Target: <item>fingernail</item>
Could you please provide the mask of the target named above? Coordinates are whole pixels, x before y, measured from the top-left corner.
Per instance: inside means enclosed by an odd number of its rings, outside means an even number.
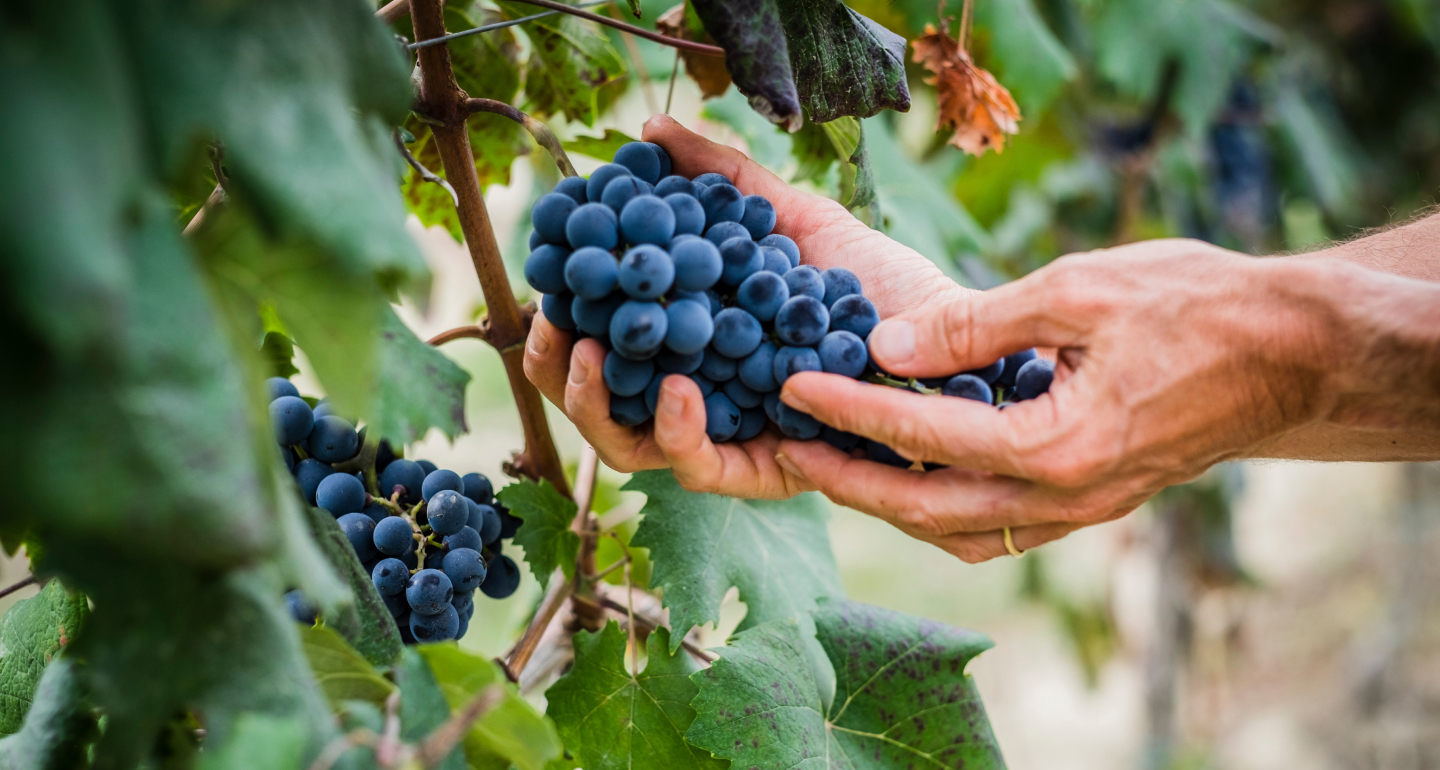
[[[683,414],[683,395],[678,393],[679,387],[669,385],[667,376],[666,381],[662,381],[662,390],[657,407],[660,412],[667,418],[673,420],[677,419]]]
[[[808,483],[808,480],[795,463],[785,453],[781,452],[776,454],[775,459],[785,472],[802,482]]]
[[[548,353],[551,347],[551,342],[548,336],[542,331],[538,331],[530,337],[529,347],[531,354],[537,357],[541,357]]]
[[[869,338],[870,347],[873,354],[891,364],[899,364],[911,360],[915,355],[915,330],[912,322],[905,320],[893,320],[883,322],[874,329]]]
[[[799,389],[795,386],[787,383],[783,388],[781,394],[781,401],[788,406],[803,412],[809,413],[810,409],[808,403],[799,393]]]
[[[570,384],[574,386],[583,386],[588,379],[589,371],[582,359],[577,356],[572,361],[569,378]]]

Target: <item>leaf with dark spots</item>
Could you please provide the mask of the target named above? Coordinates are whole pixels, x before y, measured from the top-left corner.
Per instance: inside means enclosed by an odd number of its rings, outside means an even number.
[[[693,5],[707,32],[726,52],[726,67],[738,90],[748,98],[753,109],[769,120],[793,132],[803,124],[800,99],[793,73],[788,43],[785,34],[777,34],[782,27],[778,0],[695,0]]]
[[[790,621],[772,621],[740,633],[712,667],[691,677],[701,688],[692,705],[698,714],[686,736],[691,743],[732,761],[736,767],[781,770],[799,765],[850,770],[887,770],[905,768],[952,768],[970,770],[997,770],[1005,766],[972,679],[963,672],[968,661],[992,644],[985,636],[913,616],[853,602],[825,600],[814,613],[816,636],[836,676],[835,694],[828,705],[809,660],[800,625]]]
[[[568,119],[592,125],[600,110],[598,95],[600,88],[626,75],[624,62],[607,37],[592,29],[588,23],[567,14],[558,14],[531,22],[524,27],[533,47],[525,69],[527,111],[540,116],[561,113]],[[534,14],[534,7],[509,0],[501,0],[499,4],[506,19],[512,19]]]

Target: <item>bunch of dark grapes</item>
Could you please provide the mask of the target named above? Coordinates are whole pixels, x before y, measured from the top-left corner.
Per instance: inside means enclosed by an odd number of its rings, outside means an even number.
[[[267,381],[272,426],[282,454],[306,502],[333,515],[374,584],[407,645],[464,637],[473,614],[475,589],[494,599],[505,599],[516,591],[522,574],[513,559],[501,553],[503,539],[512,538],[522,522],[494,498],[491,481],[479,472],[462,475],[424,460],[413,461],[396,457],[388,441],[380,441],[371,473],[359,468],[364,434],[322,402],[313,408],[287,379],[276,377]],[[299,622],[314,622],[316,610],[297,590],[285,596],[291,612]]]
[[[804,440],[820,438],[846,451],[861,449],[882,462],[898,456],[883,445],[863,446],[859,437],[830,428],[809,415],[781,403],[778,391],[789,377],[802,371],[821,371],[859,379],[999,403],[996,394],[1030,398],[1049,387],[1048,368],[1043,383],[1027,374],[1023,392],[1016,380],[1002,381],[1007,365],[1015,376],[1035,352],[1018,353],[982,370],[926,382],[894,380],[873,368],[866,341],[880,317],[854,273],[841,267],[823,271],[801,263],[801,251],[791,238],[773,232],[777,211],[765,197],[742,194],[726,176],[708,172],[692,179],[671,174],[671,158],[658,144],[635,142],[620,147],[613,163],[601,166],[589,178],[567,177],[533,205],[531,251],[524,270],[528,283],[541,294],[544,316],[556,327],[599,340],[608,350],[602,374],[611,395],[610,416],[621,425],[641,425],[653,416],[662,380],[669,375],[689,376],[699,387],[706,407],[706,432],[713,442],[750,440],[772,423],[787,437]]]

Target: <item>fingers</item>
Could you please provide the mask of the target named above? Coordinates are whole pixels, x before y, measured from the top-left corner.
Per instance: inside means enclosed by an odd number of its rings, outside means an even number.
[[[663,456],[653,439],[643,430],[620,425],[611,419],[609,410],[610,394],[604,383],[602,371],[605,352],[597,340],[585,339],[574,345],[563,393],[563,408],[572,421],[605,462],[618,470],[627,472],[667,467]]]
[[[989,532],[960,534],[947,536],[929,541],[965,562],[972,564],[1010,555],[1004,544],[1003,530]],[[1021,553],[1049,542],[1063,538],[1080,527],[1076,525],[1056,523],[1011,528],[1012,541]]]
[[[1058,296],[1052,281],[1036,280],[1031,276],[989,291],[959,296],[943,304],[915,310],[882,321],[869,336],[870,352],[882,370],[906,377],[940,376],[983,367],[1006,355],[1033,347],[1066,347],[1080,344],[1093,319],[1088,314],[1069,312],[1065,298]]]
[[[565,386],[574,334],[559,329],[548,322],[543,315],[537,314],[534,318],[527,340],[523,364],[526,376],[541,392],[545,397],[558,407],[564,408]]]

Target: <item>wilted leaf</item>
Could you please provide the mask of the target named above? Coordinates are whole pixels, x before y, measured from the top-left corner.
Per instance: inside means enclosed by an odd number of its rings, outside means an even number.
[[[496,497],[514,514],[525,521],[514,537],[515,543],[525,549],[526,561],[543,588],[547,588],[549,579],[556,567],[560,567],[567,579],[573,576],[580,543],[579,536],[569,528],[577,511],[576,503],[560,494],[548,481],[543,480],[538,484],[527,479],[523,479],[500,490]]]
[[[517,687],[509,682],[494,661],[471,654],[451,644],[428,644],[416,648],[429,666],[444,697],[452,709],[458,709],[488,687],[498,684],[504,691],[504,698],[475,722],[463,740],[465,756],[472,770],[509,770],[512,765],[519,770],[542,770],[547,763],[560,756],[562,747],[553,724],[537,712],[520,694]]]
[[[949,142],[972,155],[979,155],[988,149],[1003,152],[1006,134],[1018,133],[1019,109],[1007,90],[988,72],[975,65],[968,54],[946,31],[927,24],[924,35],[913,42],[914,61],[923,65],[935,75],[925,81],[937,88],[938,127],[955,131]]]
[[[659,628],[648,637],[646,669],[633,674],[625,669],[627,635],[612,621],[596,633],[582,632],[574,636],[575,662],[568,672],[546,692],[547,714],[554,719],[567,746],[586,770],[627,770],[631,768],[664,768],[668,770],[722,770],[729,764],[685,742],[685,734],[696,714],[689,704],[699,688],[687,678],[700,668],[685,652],[670,654],[668,629]]]
[[[836,686],[833,698],[827,698],[812,674],[800,626],[790,620],[775,620],[737,635],[733,643],[717,650],[721,657],[710,668],[691,677],[701,688],[692,705],[698,714],[686,735],[691,743],[752,770],[782,770],[799,766],[853,770],[901,770],[922,767],[974,770],[1002,770],[1005,766],[973,681],[964,671],[969,660],[992,644],[985,636],[912,616],[852,602],[826,601],[814,612],[815,633],[835,673]]]
[[[723,95],[732,83],[724,58],[706,55],[680,48],[679,53],[684,63],[686,72],[699,87],[703,99],[709,99]],[[683,3],[673,7],[656,18],[656,30],[669,37],[715,45],[715,40],[707,33],[689,3]]]
[[[88,604],[84,595],[68,591],[58,580],[51,580],[38,595],[16,602],[0,619],[0,735],[8,735],[19,731],[47,666],[82,629],[89,614]]]
[[[678,648],[680,638],[693,627],[718,620],[721,600],[732,585],[748,608],[740,628],[748,628],[775,618],[793,618],[806,623],[817,598],[844,594],[829,543],[822,498],[809,493],[786,501],[746,501],[710,494],[691,493],[682,489],[668,470],[637,472],[623,488],[647,494],[643,520],[631,542],[649,550],[653,567],[650,585],[661,588],[675,634],[670,647]]]

